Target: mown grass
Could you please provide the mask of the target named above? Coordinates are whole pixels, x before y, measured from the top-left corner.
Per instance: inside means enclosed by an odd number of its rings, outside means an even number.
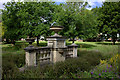
[[[120,45],[120,43],[116,43],[116,45],[112,45],[112,42],[76,42],[76,45],[77,43],[80,47],[79,46],[78,51],[81,50],[94,51],[101,52],[103,56],[106,56],[106,58],[109,58],[114,55],[118,53],[118,45]],[[107,44],[109,45],[104,45]],[[98,45],[98,43],[99,43],[99,44]]]
[[[68,77],[71,78],[74,76],[71,74],[75,74],[77,69],[80,68],[80,71],[88,71],[95,67],[95,66],[99,64],[99,60],[102,59],[107,59],[111,57],[113,55],[117,53],[118,53],[118,47],[119,43],[116,44],[118,45],[112,45],[111,42],[75,42],[78,46],[78,58],[76,59],[71,59],[67,60],[64,62],[59,62],[54,66],[57,67],[53,69],[53,67],[47,66],[49,67],[44,67],[43,69],[40,67],[38,67],[34,69],[33,68],[31,69],[26,70],[24,73],[19,72],[18,69],[19,67],[23,67],[25,64],[25,53],[24,48],[28,46],[28,43],[24,41],[16,41],[18,42],[14,45],[10,44],[4,44],[0,45],[1,47],[2,45],[2,51],[3,73],[3,78],[20,78],[24,77],[25,78],[36,78],[34,77],[41,78],[39,77],[48,78],[58,77],[60,78],[64,78]],[[45,41],[41,41],[39,46],[46,46],[47,44],[47,42]],[[72,44],[71,42],[67,42],[66,45],[68,45]],[[33,44],[35,46],[37,46],[35,41]],[[89,65],[89,69],[88,67]]]

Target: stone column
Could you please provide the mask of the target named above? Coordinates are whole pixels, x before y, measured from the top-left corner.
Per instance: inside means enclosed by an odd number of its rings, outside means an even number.
[[[73,46],[73,57],[77,57],[77,46]]]
[[[53,48],[52,55],[53,53],[52,58],[53,62],[52,60],[53,63],[57,62],[57,56],[58,52],[56,48]]]
[[[67,47],[71,47],[73,51],[72,50],[73,57],[77,57],[77,49],[78,45],[77,45],[74,43],[70,45]],[[69,53],[68,52],[68,54],[69,54]]]
[[[26,66],[26,67],[35,66],[36,66],[36,54],[35,47],[31,46],[29,46],[24,49],[26,52],[25,58]]]
[[[63,49],[57,48],[53,48],[53,53],[52,51],[53,57],[52,55],[53,61],[51,62],[55,63],[60,61],[64,61],[65,59],[65,54]]]

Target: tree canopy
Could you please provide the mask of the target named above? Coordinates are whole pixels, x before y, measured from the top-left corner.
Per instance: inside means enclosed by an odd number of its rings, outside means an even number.
[[[120,9],[119,5],[120,7],[120,2],[104,2],[102,6],[102,7],[99,8],[99,18],[98,19],[99,23],[98,28],[99,26],[99,31],[103,33],[104,34],[108,34],[110,38],[111,36],[112,38],[114,45],[117,38],[117,34],[119,33],[120,35]]]
[[[54,10],[54,6],[53,8],[54,3],[50,2],[7,2],[9,3],[5,4],[5,10],[4,8],[2,15],[3,13],[2,19],[3,17],[3,23],[7,30],[7,32],[5,32],[5,38],[10,39],[11,41],[20,39],[21,38],[26,38],[28,36],[33,37],[43,35],[45,36],[48,35],[50,23],[52,19],[52,14]]]
[[[85,8],[86,5],[87,7],[87,3],[86,2],[83,6],[83,2],[78,3],[76,2],[68,2],[65,4],[60,4],[59,7],[60,5],[59,9],[56,10],[54,18],[56,21],[57,22],[63,26],[64,26],[64,30],[59,34],[61,34],[73,39],[73,40],[77,37],[85,39],[90,38],[92,38],[96,36],[97,35],[97,31],[98,31],[96,27],[97,22],[96,19],[97,19],[95,15],[93,15],[93,13]]]
[[[113,42],[115,42],[117,38],[117,33],[120,33],[120,19],[119,21],[120,15],[120,6],[119,8],[120,2],[104,2],[102,7],[97,8],[97,7],[91,10],[87,10],[85,6],[89,6],[87,2],[84,5],[83,2],[68,2],[62,3],[59,5],[58,5],[53,2],[9,2],[5,4],[5,8],[2,13],[3,25],[7,31],[5,31],[4,36],[6,38],[11,40],[12,41],[17,40],[21,38],[25,38],[28,36],[32,37],[45,36],[43,37],[49,36],[51,35],[51,31],[49,29],[50,25],[55,22],[61,24],[59,25],[64,26],[64,28],[59,34],[66,36],[74,40],[77,36],[78,37],[82,39],[94,38],[95,37],[100,33],[107,34],[113,39]]]

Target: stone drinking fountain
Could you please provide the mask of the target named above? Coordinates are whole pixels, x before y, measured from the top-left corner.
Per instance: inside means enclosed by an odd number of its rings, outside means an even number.
[[[66,42],[65,41],[67,38],[60,35],[57,33],[60,31],[65,27],[61,26],[58,26],[54,25],[56,26],[52,26],[51,25],[50,30],[52,30],[56,33],[52,36],[47,37],[47,40],[48,42],[46,47],[35,47],[31,45],[32,43],[33,41],[34,43],[34,39],[26,39],[27,42],[29,42],[30,46],[29,46],[24,49],[26,52],[25,59],[27,68],[29,66],[36,66],[38,64],[46,62],[57,63],[55,62],[63,61],[69,58],[72,58],[77,57],[77,47],[78,47],[77,45],[73,43],[72,45],[66,46]]]

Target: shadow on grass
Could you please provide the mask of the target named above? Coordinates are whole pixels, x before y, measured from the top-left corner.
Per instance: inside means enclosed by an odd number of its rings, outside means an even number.
[[[99,42],[95,43],[97,44],[108,45],[113,45],[112,41],[111,43]],[[115,45],[120,45],[120,41],[119,43],[115,43]]]
[[[90,48],[95,47],[97,46],[89,44],[81,43],[74,43],[78,45],[78,48]],[[66,45],[71,45],[73,43],[66,43]]]

